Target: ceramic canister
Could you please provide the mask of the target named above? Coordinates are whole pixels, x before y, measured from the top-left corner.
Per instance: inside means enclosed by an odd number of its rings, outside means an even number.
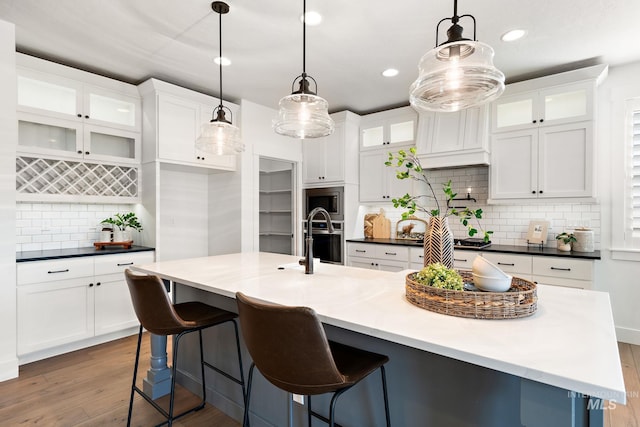
[[[578,252],[594,252],[594,235],[593,230],[587,229],[576,229],[573,233],[577,241],[572,244],[572,250]]]

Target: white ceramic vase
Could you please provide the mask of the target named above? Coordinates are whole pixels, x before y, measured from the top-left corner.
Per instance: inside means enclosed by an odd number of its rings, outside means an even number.
[[[571,251],[571,243],[565,243],[560,239],[561,240],[557,240],[557,249],[560,251]]]
[[[113,241],[116,242],[124,242],[126,241],[125,237],[125,231],[118,228],[114,228],[113,233]]]

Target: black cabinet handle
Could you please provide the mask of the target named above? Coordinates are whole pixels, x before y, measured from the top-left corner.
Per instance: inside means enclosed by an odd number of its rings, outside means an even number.
[[[533,122],[534,124],[537,123],[537,120],[533,120],[532,124]]]
[[[87,115],[85,115],[85,118],[87,119],[91,118]]]
[[[117,266],[123,266],[132,265],[135,263],[133,262],[129,262],[127,263],[117,263]]]
[[[532,190],[532,194],[536,194],[536,191],[534,190]]]
[[[77,116],[78,118],[82,118],[82,114],[78,113]]]
[[[386,255],[396,256],[397,254],[398,253],[389,252],[385,252],[385,256]]]
[[[511,266],[515,266],[515,264],[513,263],[503,263],[499,262],[496,264],[500,265]]]
[[[100,286],[101,284],[101,282],[97,282],[96,285],[96,286]]]
[[[59,270],[49,271],[46,273],[51,274],[60,273],[69,272],[69,269],[65,269],[63,270]]]
[[[543,190],[541,190],[540,189],[539,194],[542,194],[543,192]]]
[[[90,282],[89,287],[93,287],[94,286],[92,282],[91,284]]]
[[[85,155],[89,155],[90,153],[91,152],[87,151],[86,150]]]
[[[540,123],[544,122],[544,119],[540,119]]]
[[[467,259],[455,259],[454,257],[454,261],[463,262],[467,262]]]
[[[356,249],[355,252],[360,253],[366,253],[366,250],[360,250]]]
[[[82,154],[82,150],[78,150],[77,153],[78,154]]]
[[[571,271],[571,268],[564,268],[550,267],[551,270],[567,271]]]
[[[424,255],[418,255],[418,258],[424,258]]]

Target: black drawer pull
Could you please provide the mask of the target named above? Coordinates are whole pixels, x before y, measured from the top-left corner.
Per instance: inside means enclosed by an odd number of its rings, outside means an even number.
[[[571,271],[571,268],[564,268],[550,267],[551,270],[567,271]]]
[[[123,266],[132,265],[135,263],[131,262],[127,262],[129,263],[117,263],[117,266]]]
[[[360,250],[356,249],[355,252],[360,253],[366,253],[366,250]]]
[[[397,254],[398,253],[390,252],[385,252],[385,255],[389,255],[396,256]]]
[[[454,257],[454,261],[461,262],[466,262],[469,260],[465,259],[455,259]]]
[[[499,262],[496,264],[500,265],[511,266],[515,266],[515,264],[513,263],[503,263]]]
[[[418,258],[424,258],[424,255],[418,255]]]
[[[52,271],[48,271],[48,274],[60,273],[69,272],[69,269],[66,269],[62,270],[58,270]]]

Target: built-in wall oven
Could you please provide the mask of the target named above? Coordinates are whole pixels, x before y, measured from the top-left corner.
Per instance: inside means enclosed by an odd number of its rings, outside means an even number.
[[[306,238],[308,232],[307,227],[307,217],[312,210],[317,207],[322,207],[329,213],[334,230],[334,233],[329,233],[325,219],[322,215],[317,215],[315,220],[311,220],[311,231],[313,239],[313,256],[324,262],[338,264],[344,264],[344,233],[343,235],[344,215],[343,208],[344,198],[343,187],[328,187],[322,188],[305,189],[305,202],[304,231],[304,238]]]

